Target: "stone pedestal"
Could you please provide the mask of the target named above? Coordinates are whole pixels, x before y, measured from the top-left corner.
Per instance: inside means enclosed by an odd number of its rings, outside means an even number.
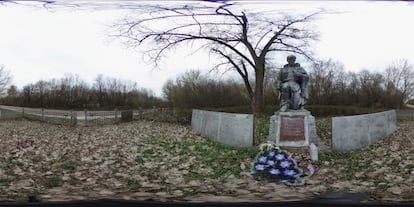
[[[309,111],[305,110],[292,110],[287,112],[276,112],[275,115],[271,116],[268,140],[273,143],[280,147],[296,148],[300,148],[309,149],[309,155],[315,154],[315,147],[319,144],[319,139],[316,132],[315,118],[311,115]],[[310,147],[312,143],[314,144],[311,149]]]

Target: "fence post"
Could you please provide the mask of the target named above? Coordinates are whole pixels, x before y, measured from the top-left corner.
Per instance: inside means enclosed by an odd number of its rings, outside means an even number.
[[[85,126],[87,126],[87,109],[84,110],[85,120]]]
[[[24,110],[24,106],[22,109],[22,117],[24,118],[25,111]]]
[[[2,117],[2,110],[0,108],[0,120]]]
[[[117,121],[118,117],[118,110],[119,109],[115,108],[115,121]]]
[[[44,108],[42,108],[41,111],[41,121],[44,122]]]
[[[77,124],[77,113],[72,110],[70,112],[70,118],[71,116],[70,121],[70,125],[72,126],[76,126]]]
[[[139,118],[142,119],[143,117],[143,108],[141,107],[139,107]]]

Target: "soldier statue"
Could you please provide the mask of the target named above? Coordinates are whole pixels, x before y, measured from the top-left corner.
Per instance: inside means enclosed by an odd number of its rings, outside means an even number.
[[[287,60],[288,64],[284,65],[279,74],[279,87],[278,87],[280,94],[280,111],[285,112],[291,110],[303,110],[304,106],[308,99],[308,81],[309,77],[305,70],[301,67],[299,63],[295,63],[296,59],[295,55],[288,55]]]

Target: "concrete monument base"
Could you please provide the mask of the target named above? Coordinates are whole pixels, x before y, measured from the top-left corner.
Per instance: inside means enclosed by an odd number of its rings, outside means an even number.
[[[311,115],[309,111],[305,110],[291,110],[287,112],[283,112],[277,111],[270,119],[270,123],[268,141],[277,144],[275,145],[281,147],[296,148],[309,149],[309,153],[313,161],[318,159],[317,146],[319,143],[319,138],[316,133],[315,118]]]

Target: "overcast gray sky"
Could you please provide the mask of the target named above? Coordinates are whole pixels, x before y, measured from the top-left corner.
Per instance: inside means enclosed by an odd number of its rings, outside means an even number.
[[[108,9],[96,11],[55,9],[51,11],[43,8],[34,8],[11,5],[0,5],[0,64],[5,66],[13,74],[13,83],[20,88],[26,84],[33,83],[41,79],[46,80],[63,77],[65,73],[79,74],[82,79],[91,84],[98,74],[121,79],[136,81],[139,86],[152,89],[157,95],[161,95],[161,88],[167,79],[172,78],[189,69],[200,69],[208,72],[213,62],[206,54],[200,53],[188,56],[189,48],[185,48],[164,60],[159,69],[153,69],[152,65],[145,62],[139,52],[126,48],[118,41],[108,37],[108,25],[125,15],[125,11]],[[272,7],[288,11],[292,10],[301,11],[318,8],[324,8],[342,12],[337,14],[323,15],[315,24],[320,34],[320,41],[316,42],[314,50],[318,58],[330,58],[342,62],[348,71],[358,71],[364,68],[374,71],[383,70],[386,66],[399,59],[406,59],[414,65],[414,29],[413,25],[414,15],[414,4],[402,2],[366,2],[360,1],[352,2],[296,1],[292,2],[274,1],[263,1],[257,4],[242,2],[241,4],[245,9],[252,8],[267,11]]]

